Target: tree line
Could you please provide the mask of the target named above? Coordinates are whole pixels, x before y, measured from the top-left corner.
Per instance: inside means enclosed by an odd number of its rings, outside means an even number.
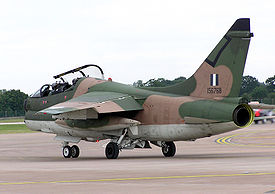
[[[271,104],[275,104],[275,74],[274,76],[267,79],[266,80],[265,82],[259,82],[255,77],[249,76],[243,76],[242,81],[242,83],[240,91],[240,96],[244,97],[251,101],[258,101],[264,103]]]
[[[25,114],[25,112],[23,106],[24,100],[29,96],[19,90],[8,90],[8,91],[4,89],[5,90],[0,90],[0,117],[9,117],[24,116]]]
[[[250,101],[258,101],[264,103],[271,104],[275,104],[275,75],[269,78],[264,82],[259,82],[256,77],[249,76],[243,76],[242,81],[240,92],[240,96],[247,98]],[[23,108],[24,100],[29,96],[23,92],[19,90],[7,90],[3,89],[5,90],[0,90],[0,117],[24,116],[25,113]],[[155,79],[151,79],[145,82],[139,80],[133,83],[133,86],[138,87],[163,87],[176,84],[187,79],[184,77],[179,77],[173,80],[169,80],[162,78]]]
[[[242,82],[240,90],[240,96],[244,97],[250,101],[258,101],[262,103],[273,104],[275,104],[275,74],[274,76],[269,78],[264,82],[259,82],[257,78],[247,75],[249,76],[243,76],[242,78]],[[138,87],[163,87],[175,84],[186,79],[185,77],[180,77],[173,80],[169,80],[162,78],[155,79],[151,79],[145,82],[141,81],[143,80],[137,80],[139,81],[133,83],[133,86]]]

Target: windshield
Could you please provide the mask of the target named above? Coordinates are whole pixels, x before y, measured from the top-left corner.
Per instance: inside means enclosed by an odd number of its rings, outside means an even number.
[[[41,97],[40,93],[40,89],[38,90],[34,93],[29,96],[31,97]]]
[[[43,85],[40,89],[30,96],[31,97],[45,97],[49,95],[53,95],[59,93],[69,90],[73,89],[73,88],[80,78],[91,77],[100,79],[104,79],[104,75],[103,71],[98,65],[90,64],[89,65],[85,65],[69,71],[53,76],[56,80],[55,82],[51,84],[47,84]]]

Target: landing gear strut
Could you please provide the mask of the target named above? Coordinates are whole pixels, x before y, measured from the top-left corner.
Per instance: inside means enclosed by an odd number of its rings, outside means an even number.
[[[128,131],[127,129],[128,128],[124,129],[122,134],[116,142],[109,142],[106,147],[105,150],[105,154],[108,159],[115,159],[117,158],[119,154],[119,150],[123,149],[121,144],[126,135]]]
[[[163,142],[162,147],[162,152],[165,157],[172,157],[174,156],[176,152],[176,148],[175,144],[171,141],[172,142]]]
[[[71,148],[69,145],[65,145],[63,148],[63,154],[64,158],[68,158],[72,157],[73,158],[77,158],[79,156],[80,152],[79,147],[77,145],[73,145]]]

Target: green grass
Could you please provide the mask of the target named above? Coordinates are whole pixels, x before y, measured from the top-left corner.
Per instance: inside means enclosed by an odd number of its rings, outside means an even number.
[[[20,122],[24,122],[24,121],[23,117],[22,119],[10,119],[0,120],[0,123],[7,123]]]
[[[35,131],[32,131],[25,126],[25,124],[15,124],[11,125],[0,125],[0,134],[6,134],[21,133],[32,133]]]

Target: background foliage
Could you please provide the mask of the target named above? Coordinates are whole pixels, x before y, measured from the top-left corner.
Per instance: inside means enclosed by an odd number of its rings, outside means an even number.
[[[11,117],[24,116],[25,112],[24,111],[23,105],[24,101],[28,96],[28,95],[24,93],[19,90],[0,90],[0,117]]]
[[[243,76],[242,81],[240,92],[240,96],[247,98],[250,101],[258,101],[264,103],[271,104],[275,104],[275,75],[272,77],[268,78],[265,82],[261,83],[259,82],[257,78],[247,75],[249,76]],[[132,84],[136,87],[162,87],[172,85],[187,79],[184,77],[180,77],[173,80],[167,80],[163,78],[154,79],[150,79],[150,80],[144,83],[143,83],[142,79],[137,81]]]

